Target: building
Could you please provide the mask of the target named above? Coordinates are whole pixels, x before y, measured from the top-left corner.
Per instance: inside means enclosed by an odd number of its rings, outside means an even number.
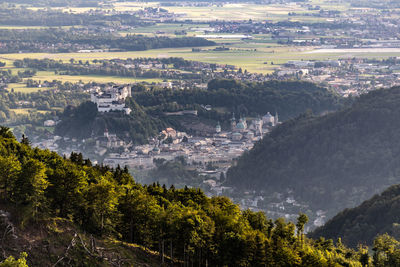
[[[236,128],[236,120],[234,112],[230,121],[231,126],[231,130],[234,131]]]
[[[44,126],[47,127],[52,127],[56,125],[56,122],[53,120],[48,120],[44,121]]]
[[[263,124],[267,126],[274,126],[275,120],[274,116],[271,115],[269,111],[267,114],[262,117]]]
[[[216,133],[220,133],[221,131],[221,126],[219,122],[218,123],[216,126]]]
[[[250,125],[249,129],[254,131],[254,134],[258,136],[263,135],[263,120],[259,117],[257,117],[257,118],[253,120],[251,125]]]
[[[238,132],[244,132],[247,128],[247,124],[245,119],[241,118],[240,119],[238,123],[237,123],[235,131]]]
[[[105,129],[104,134],[104,135],[97,138],[96,139],[96,145],[97,147],[112,148],[126,147],[126,143],[122,140],[115,135],[117,134],[109,134],[108,129]]]
[[[240,141],[243,137],[243,136],[240,132],[237,132],[233,133],[231,137],[233,141]]]
[[[125,102],[126,98],[131,96],[131,88],[128,86],[113,86],[101,91],[96,91],[91,93],[91,101],[96,104],[99,112],[122,111],[126,113],[126,114],[130,114],[131,110],[130,108],[126,107]]]

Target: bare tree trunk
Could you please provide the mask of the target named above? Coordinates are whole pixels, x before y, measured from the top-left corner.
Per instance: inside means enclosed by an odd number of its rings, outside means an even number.
[[[161,241],[157,242],[159,243],[159,259],[161,262],[162,258],[162,254],[161,245]]]
[[[202,248],[200,248],[199,255],[199,265],[198,263],[199,267],[201,267],[201,260],[202,252]]]
[[[171,238],[170,243],[170,254],[171,262],[171,266],[173,266],[173,243]]]
[[[130,242],[133,243],[133,218],[131,215],[130,222]]]
[[[162,264],[164,264],[164,238],[162,241]]]

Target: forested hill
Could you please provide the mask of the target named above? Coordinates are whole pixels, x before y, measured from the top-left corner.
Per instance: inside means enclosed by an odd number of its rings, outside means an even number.
[[[333,216],[343,208],[356,206],[376,193],[380,192],[389,186],[400,182],[400,87],[389,89],[377,90],[361,96],[351,107],[320,117],[316,117],[308,113],[287,122],[278,127],[257,144],[250,152],[243,155],[238,161],[236,166],[228,170],[227,180],[229,184],[243,190],[264,190],[265,195],[276,192],[284,193],[291,190],[295,200],[309,204],[312,210],[316,211],[320,209],[328,211],[328,217]]]
[[[336,239],[341,236],[343,243],[344,243],[355,248],[359,243],[371,245],[373,244],[373,239],[379,234],[383,234],[387,233],[395,237],[400,237],[400,185],[396,185],[389,188],[379,195],[376,195],[372,198],[364,202],[358,207],[351,209],[347,209],[341,212],[329,221],[322,227],[318,228],[313,232],[308,235],[312,237],[323,237]]]
[[[273,113],[278,112],[281,119],[285,120],[297,116],[309,109],[313,110],[316,113],[338,109],[343,103],[343,99],[327,89],[308,82],[296,81],[278,81],[256,82],[243,82],[232,79],[215,79],[208,82],[208,90],[198,89],[174,90],[156,90],[150,91],[134,92],[134,97],[138,104],[147,107],[155,107],[164,106],[170,103],[176,103],[182,106],[197,104],[210,105],[214,107],[222,107],[230,112],[234,112],[243,116],[252,116],[263,115],[269,112]]]
[[[132,141],[136,144],[142,144],[147,142],[148,138],[157,135],[162,129],[166,127],[166,124],[158,119],[150,116],[130,97],[126,102],[131,109],[131,112],[128,116],[121,112],[115,112],[99,113],[96,104],[89,102],[85,102],[77,107],[70,106],[65,109],[61,117],[62,121],[57,126],[55,130],[56,134],[73,138],[84,139],[100,136],[104,134],[105,129],[108,129],[111,133],[115,133],[121,138],[126,139],[128,135],[128,142]]]
[[[336,247],[331,239],[310,240],[304,236],[303,231],[308,219],[306,215],[300,214],[296,224],[285,222],[282,218],[272,222],[262,212],[242,211],[226,197],[209,198],[198,189],[179,189],[163,187],[157,184],[145,186],[136,183],[126,169],[113,169],[103,166],[92,166],[90,160],[83,159],[81,154],[72,153],[68,160],[53,152],[30,147],[29,142],[25,137],[20,144],[7,128],[0,127],[0,223],[2,250],[0,261],[10,256],[19,257],[20,252],[27,252],[28,266],[221,266],[361,266],[370,260],[366,250],[351,250],[338,243]],[[21,265],[0,262],[0,266],[27,266],[21,258]],[[393,257],[400,255],[398,251],[389,251]],[[153,250],[152,256],[143,252]],[[386,252],[378,248],[375,253]],[[16,262],[9,257],[7,262]]]

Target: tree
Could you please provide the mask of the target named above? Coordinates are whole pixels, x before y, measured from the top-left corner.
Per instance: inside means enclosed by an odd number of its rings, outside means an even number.
[[[12,256],[10,256],[2,262],[0,263],[0,267],[28,267],[27,260],[26,262],[27,253],[24,252],[20,254],[20,258],[18,259],[16,259]]]
[[[297,219],[296,228],[297,226],[297,232],[298,238],[302,245],[303,245],[304,237],[304,227],[306,223],[307,225],[308,220],[309,220],[307,215],[303,213],[300,213],[298,218]]]
[[[30,145],[30,142],[28,138],[23,134],[22,136],[21,143],[22,144],[26,145]]]
[[[2,197],[3,199],[8,200],[12,198],[12,195],[15,189],[15,184],[20,174],[21,169],[21,165],[20,163],[14,155],[13,155],[6,157],[1,157],[0,155],[0,187],[2,190],[3,195]]]
[[[45,173],[46,169],[45,165],[41,162],[35,159],[30,159],[23,163],[20,174],[16,182],[15,191],[16,191],[15,198],[16,202],[27,207],[28,219],[31,218],[37,219],[38,214],[42,211],[47,207],[47,201],[45,197],[45,191],[49,184],[46,178],[46,174]]]
[[[90,184],[85,194],[85,198],[87,202],[89,214],[99,225],[99,229],[102,233],[106,226],[110,231],[113,227],[113,217],[116,213],[116,206],[118,202],[118,193],[116,190],[116,184],[112,182],[111,177],[103,176],[95,183]]]
[[[385,266],[400,266],[400,242],[395,239],[387,234],[378,236],[374,241],[374,245],[373,250],[374,251],[373,258],[373,264],[378,267]]]
[[[50,201],[51,205],[58,215],[62,217],[70,215],[76,212],[84,203],[83,192],[88,184],[88,177],[85,171],[77,167],[75,163],[63,160],[54,160],[52,163],[51,170],[48,174],[48,178],[50,185],[47,191],[47,197]],[[83,215],[74,219],[82,221],[83,223],[84,219]]]

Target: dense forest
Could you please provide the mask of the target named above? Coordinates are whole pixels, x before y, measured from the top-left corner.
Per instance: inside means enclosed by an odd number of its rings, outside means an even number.
[[[284,120],[298,115],[310,109],[317,114],[323,112],[338,109],[343,103],[342,99],[326,89],[307,82],[291,81],[271,81],[259,83],[249,82],[243,82],[231,79],[216,79],[209,82],[207,90],[198,89],[176,90],[146,90],[138,92],[134,92],[134,97],[137,103],[145,107],[168,107],[170,103],[176,103],[181,106],[199,104],[228,108],[229,112],[234,112],[243,116],[252,115],[263,115],[269,112],[278,112],[280,116]]]
[[[375,237],[379,234],[383,234],[387,233],[394,237],[399,238],[400,236],[400,216],[399,212],[400,208],[400,185],[396,185],[390,187],[382,193],[371,198],[355,208],[343,210],[323,226],[310,233],[309,236],[314,237],[318,237],[322,236],[335,239],[341,237],[344,244],[355,247],[360,243],[370,245],[372,245]]]
[[[63,158],[53,152],[30,147],[29,140],[24,137],[20,144],[7,128],[1,127],[0,132],[0,185],[2,190],[0,196],[2,208],[13,213],[13,221],[8,221],[7,213],[1,217],[10,225],[20,225],[32,229],[42,229],[42,235],[49,231],[58,232],[62,231],[60,225],[54,222],[52,227],[45,228],[41,227],[44,223],[57,219],[74,225],[98,240],[112,239],[114,243],[123,241],[140,245],[158,251],[160,262],[173,261],[178,265],[192,266],[365,266],[372,261],[364,247],[356,251],[345,247],[340,240],[334,245],[332,240],[321,239],[313,240],[304,236],[304,227],[308,220],[306,215],[300,214],[295,224],[279,219],[273,222],[260,212],[242,211],[226,197],[207,198],[200,190],[186,188],[182,189],[168,188],[156,184],[145,186],[136,183],[126,169],[119,168],[113,169],[103,166],[92,166],[90,160],[83,159],[81,154],[72,153],[69,159]],[[96,241],[86,247],[79,234],[75,233],[70,245],[60,249],[42,250],[32,254],[28,246],[13,247],[13,231],[6,231],[2,239],[3,259],[11,255],[17,258],[22,249],[28,254],[27,261],[31,266],[40,266],[46,258],[62,266],[86,266],[113,265],[104,257],[99,256]],[[398,251],[391,249],[391,243],[385,243],[374,247],[374,256],[373,263],[377,266],[392,266],[399,264]],[[387,236],[380,236],[377,240],[378,245],[381,240],[386,241]],[[126,261],[121,265],[129,266],[134,263]],[[75,250],[78,245],[82,247],[79,253]],[[21,261],[25,260],[26,254],[22,254]]]
[[[34,52],[75,52],[80,50],[101,49],[106,50],[139,51],[151,49],[177,47],[187,47],[208,46],[216,44],[212,41],[209,41],[203,38],[191,37],[186,37],[172,38],[163,36],[153,37],[149,37],[141,35],[129,35],[123,36],[106,33],[89,33],[85,30],[74,28],[66,30],[57,28],[44,29],[14,30],[4,29],[0,30],[0,41],[2,45],[0,48],[0,53]]]
[[[227,177],[229,184],[243,190],[253,189],[267,193],[279,192],[283,193],[291,191],[296,200],[307,204],[315,211],[320,209],[328,211],[328,216],[332,216],[343,208],[355,206],[389,186],[400,182],[400,164],[398,155],[400,151],[398,139],[400,138],[400,124],[399,120],[400,112],[400,87],[377,90],[361,96],[351,107],[320,117],[314,116],[309,112],[304,114],[281,125],[263,138],[249,153],[245,153],[238,161],[236,166],[229,169]]]

